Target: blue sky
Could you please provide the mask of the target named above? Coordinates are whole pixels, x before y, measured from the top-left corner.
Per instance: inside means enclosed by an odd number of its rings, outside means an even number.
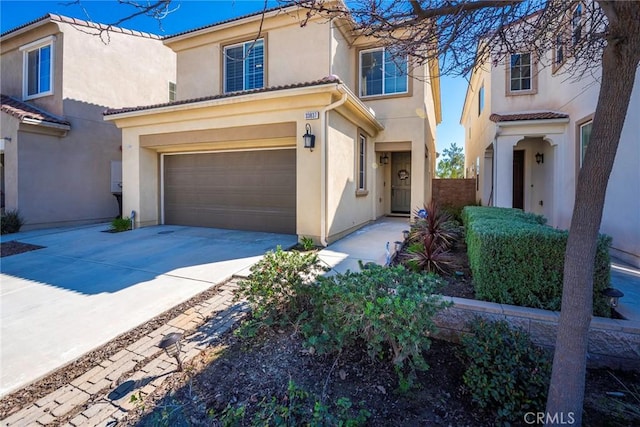
[[[148,17],[138,17],[121,25],[123,27],[163,35],[169,35],[261,10],[265,2],[252,0],[174,0],[171,7],[176,10],[161,21],[161,28],[156,20]],[[27,0],[15,1],[0,0],[0,32],[6,31],[44,16],[47,13],[54,13],[101,23],[112,23],[133,11],[125,5],[119,5],[114,1],[82,0],[81,5],[65,5],[73,0],[60,0],[38,1]],[[458,125],[467,84],[463,78],[445,77],[441,77],[443,120],[437,129],[437,151],[440,152],[454,142],[460,146],[464,145],[464,129]]]

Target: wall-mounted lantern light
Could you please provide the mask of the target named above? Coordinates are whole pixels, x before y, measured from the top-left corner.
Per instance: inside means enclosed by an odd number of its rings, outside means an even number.
[[[303,136],[304,146],[304,148],[309,148],[311,152],[315,146],[315,135],[311,134],[311,127],[307,122],[306,127],[306,132]]]
[[[606,298],[607,296],[609,304],[612,309],[617,307],[619,302],[619,298],[623,297],[624,293],[619,290],[615,288],[608,287],[603,290],[602,289],[602,293]]]
[[[182,338],[182,334],[175,332],[169,334],[165,336],[158,346],[165,351],[168,356],[175,358],[178,364],[178,371],[182,371],[182,363],[180,357],[180,352],[181,348],[180,345],[180,341]]]
[[[381,156],[380,157],[380,164],[385,164],[385,165],[389,163],[389,157],[386,153]]]
[[[538,152],[538,153],[535,154],[535,159],[537,164],[545,163],[544,162],[544,154]]]

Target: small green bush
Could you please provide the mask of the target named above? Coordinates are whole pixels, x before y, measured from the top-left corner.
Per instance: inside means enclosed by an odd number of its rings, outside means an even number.
[[[122,218],[116,218],[112,221],[111,226],[112,231],[121,232],[126,231],[131,229],[132,223],[131,219],[129,217],[126,217]]]
[[[305,236],[304,235],[301,239],[300,243],[304,251],[309,251],[314,249],[315,245],[313,239],[309,237]]]
[[[512,329],[506,321],[491,322],[481,318],[477,318],[469,324],[470,334],[462,336],[462,352],[467,368],[463,376],[464,384],[471,394],[473,401],[481,408],[495,412],[498,423],[520,420],[526,412],[538,412],[544,410],[551,371],[551,356],[544,350],[532,344],[529,335],[521,329]]]
[[[2,235],[6,234],[15,233],[19,231],[24,224],[24,220],[23,218],[17,209],[13,210],[10,210],[2,214],[1,219],[0,217],[1,227],[0,225]]]
[[[486,207],[464,207],[463,214],[466,230],[467,251],[476,294],[479,299],[502,303],[560,311],[564,268],[564,258],[568,232],[546,226],[543,217],[513,209]],[[601,291],[609,286],[610,278],[609,268],[610,260],[608,249],[612,240],[606,236],[600,236],[595,262],[593,300],[593,315],[606,317],[610,316],[610,310]]]
[[[318,285],[308,289],[312,292],[310,300],[313,307],[313,316],[301,327],[308,344],[320,353],[336,352],[363,342],[371,358],[389,358],[400,376],[401,390],[411,387],[415,371],[429,369],[421,353],[430,347],[429,335],[436,329],[432,317],[448,304],[442,301],[439,295],[433,295],[437,287],[441,285],[440,279],[433,275],[418,274],[406,270],[401,266],[391,267],[371,266],[358,273],[350,272],[329,277],[319,277]]]
[[[221,426],[228,427],[247,425],[256,426],[280,426],[285,427],[308,426],[312,427],[333,426],[355,427],[364,425],[371,415],[369,411],[362,409],[356,410],[349,398],[340,398],[332,405],[325,404],[316,396],[295,385],[293,381],[289,381],[287,393],[281,400],[274,397],[270,399],[265,398],[257,404],[257,408],[252,408],[254,413],[250,424],[247,423],[248,405],[228,406],[219,416],[211,410],[210,417],[214,418]]]
[[[239,282],[234,300],[246,299],[251,307],[255,326],[278,323],[283,325],[296,320],[309,306],[308,292],[304,289],[310,287],[309,283],[317,273],[323,270],[318,257],[315,253],[305,253],[294,251],[289,252],[283,251],[280,246],[274,251],[270,251],[265,254],[262,260],[252,266],[248,278]]]

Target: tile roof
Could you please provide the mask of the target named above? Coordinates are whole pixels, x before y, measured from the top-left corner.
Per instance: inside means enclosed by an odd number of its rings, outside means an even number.
[[[49,13],[39,18],[4,32],[0,36],[3,37],[19,30],[25,28],[42,21],[53,21],[91,28],[98,30],[107,30],[110,32],[114,32],[148,38],[159,39],[163,38],[154,34],[107,25],[56,14]]]
[[[0,95],[1,105],[0,110],[22,121],[26,119],[28,120],[66,126],[71,126],[70,122],[55,116],[43,110],[12,97],[5,95]]]
[[[170,102],[166,103],[143,106],[119,108],[117,109],[108,109],[103,113],[105,116],[129,112],[149,110],[159,108],[190,104],[207,101],[229,98],[245,95],[279,91],[280,90],[292,89],[316,86],[334,83],[338,84],[342,83],[339,77],[335,76],[329,76],[322,79],[314,81],[291,84],[237,92],[209,96],[205,97]]]
[[[491,114],[489,119],[494,122],[500,122],[519,121],[534,120],[557,119],[569,118],[569,114],[554,112],[532,112],[528,113],[504,114]]]
[[[284,9],[295,4],[296,3],[286,3],[281,5],[270,8],[265,9],[261,9],[255,12],[250,13],[240,16],[231,18],[206,25],[197,28],[184,31],[171,35],[163,37],[163,40],[169,40],[172,38],[199,31],[204,29],[211,28],[221,25],[260,15],[264,13],[265,14],[279,10]]]

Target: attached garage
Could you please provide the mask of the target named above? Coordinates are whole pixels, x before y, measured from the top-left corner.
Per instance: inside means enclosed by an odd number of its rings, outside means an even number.
[[[296,234],[296,149],[265,150],[206,153],[170,154],[163,154],[163,204],[165,224],[196,226]]]

